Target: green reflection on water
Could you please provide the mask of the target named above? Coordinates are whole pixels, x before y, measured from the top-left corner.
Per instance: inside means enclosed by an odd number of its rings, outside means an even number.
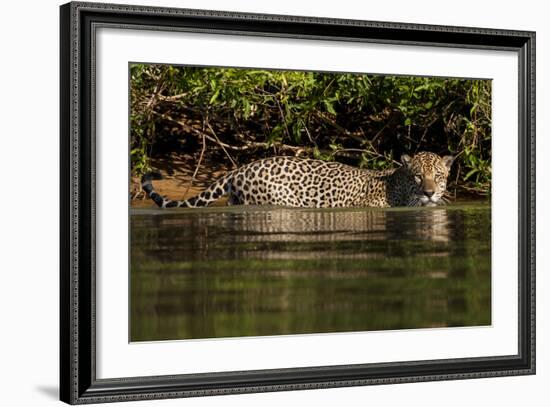
[[[131,214],[131,341],[270,335],[487,325],[491,323],[490,205],[461,205],[442,208],[376,210],[354,209],[293,209],[237,206],[222,208],[172,210],[133,210]]]

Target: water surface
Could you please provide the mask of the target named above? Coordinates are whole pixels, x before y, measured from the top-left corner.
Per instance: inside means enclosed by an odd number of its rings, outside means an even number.
[[[491,325],[490,205],[486,204],[462,204],[455,206],[431,208],[361,209],[298,209],[240,206],[176,210],[131,209],[130,293],[131,301],[130,341],[140,341],[380,330]]]

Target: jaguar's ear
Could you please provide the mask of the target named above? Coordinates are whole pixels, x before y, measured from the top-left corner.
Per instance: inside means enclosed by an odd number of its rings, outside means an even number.
[[[450,155],[448,155],[443,157],[442,156],[442,161],[445,166],[446,167],[448,171],[450,171],[452,164],[454,160],[454,157]]]
[[[412,160],[410,156],[406,154],[403,154],[401,157],[401,161],[404,166],[408,168],[410,165]]]

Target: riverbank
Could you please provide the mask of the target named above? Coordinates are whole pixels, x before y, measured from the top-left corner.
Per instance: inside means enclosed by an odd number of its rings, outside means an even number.
[[[218,178],[226,174],[231,168],[223,164],[212,162],[204,162],[197,168],[189,163],[195,164],[199,160],[191,156],[183,155],[179,156],[173,155],[168,159],[151,159],[151,167],[162,175],[162,180],[154,180],[154,187],[157,192],[172,199],[176,199],[181,200],[190,198],[200,193]],[[135,208],[150,207],[154,205],[141,188],[141,183],[139,177],[132,177],[130,189],[131,201],[131,207]],[[213,204],[213,206],[225,206],[227,201],[224,196]]]

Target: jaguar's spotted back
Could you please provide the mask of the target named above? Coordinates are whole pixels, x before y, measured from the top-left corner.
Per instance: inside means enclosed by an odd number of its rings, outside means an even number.
[[[153,176],[148,174],[142,178],[142,187],[160,208],[208,206],[222,196],[229,195],[228,205],[277,205],[293,207],[379,207],[433,205],[441,203],[453,158],[449,156],[442,157],[428,152],[417,153],[413,158],[406,155],[402,157],[403,167],[381,171],[365,170],[338,163],[292,157],[272,157],[253,162],[230,172],[195,197],[179,201],[167,199],[154,191],[152,184]]]

